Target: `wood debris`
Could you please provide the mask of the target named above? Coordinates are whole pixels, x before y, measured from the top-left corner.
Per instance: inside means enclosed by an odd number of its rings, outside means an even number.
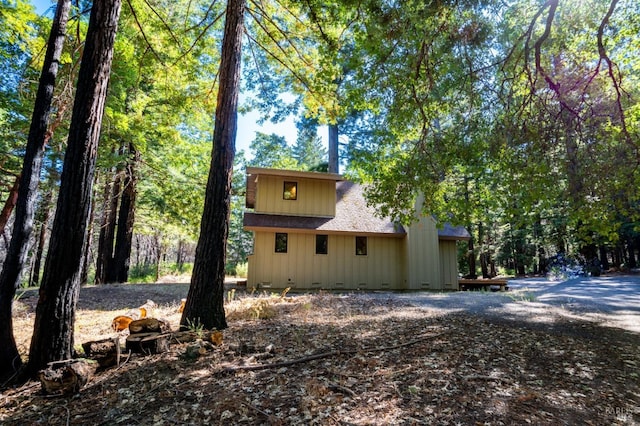
[[[19,424],[57,423],[62,411],[69,424],[284,424],[288,425],[351,424],[385,425],[390,424],[568,424],[619,425],[640,423],[639,334],[574,319],[549,318],[544,322],[523,321],[506,317],[463,313],[444,315],[438,311],[408,306],[398,301],[373,300],[362,297],[320,294],[273,301],[270,306],[278,315],[265,319],[246,319],[230,322],[220,345],[213,344],[213,333],[193,330],[170,333],[168,351],[145,356],[133,355],[128,362],[96,374],[82,390],[82,398],[42,398],[32,386],[4,392],[4,404],[0,409],[0,423]],[[234,368],[233,374],[224,374],[228,367]]]

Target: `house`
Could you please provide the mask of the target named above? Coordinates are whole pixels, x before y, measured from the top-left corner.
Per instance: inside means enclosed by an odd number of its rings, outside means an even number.
[[[347,180],[338,174],[281,170],[249,167],[247,171],[246,207],[254,210],[244,214],[244,228],[254,233],[254,249],[248,260],[248,286],[262,288],[373,290],[381,289],[398,290],[458,290],[458,280],[456,241],[469,239],[469,234],[464,228],[447,225],[439,229],[431,216],[420,215],[414,224],[406,226],[375,216],[375,209],[366,204],[362,186]]]

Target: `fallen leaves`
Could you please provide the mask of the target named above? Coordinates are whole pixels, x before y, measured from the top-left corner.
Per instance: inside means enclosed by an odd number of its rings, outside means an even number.
[[[222,343],[213,345],[214,336],[194,342],[173,343],[168,353],[132,358],[123,366],[94,376],[79,398],[65,400],[42,398],[34,387],[6,390],[0,413],[0,422],[11,424],[171,424],[453,424],[622,424],[640,421],[640,387],[637,375],[639,335],[580,321],[564,322],[551,319],[543,325],[471,314],[446,314],[385,300],[374,300],[356,295],[319,294],[312,296],[266,296],[259,300],[238,300],[234,310],[250,312],[256,302],[273,310],[268,320],[248,314],[230,322]],[[189,350],[195,351],[195,357],[184,356]]]

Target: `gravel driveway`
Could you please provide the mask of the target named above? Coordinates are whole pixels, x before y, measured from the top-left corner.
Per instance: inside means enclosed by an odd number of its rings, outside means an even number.
[[[544,278],[530,278],[509,280],[509,292],[493,292],[475,291],[434,293],[430,292],[404,293],[370,293],[362,297],[394,299],[411,305],[439,311],[443,313],[466,312],[505,319],[545,323],[561,320],[586,320],[605,326],[622,328],[631,331],[640,333],[640,275],[619,276],[591,277],[572,279],[565,281],[551,281]]]

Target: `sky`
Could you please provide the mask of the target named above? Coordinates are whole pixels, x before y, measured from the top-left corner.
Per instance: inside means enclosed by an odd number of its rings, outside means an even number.
[[[297,130],[295,126],[294,117],[290,116],[283,122],[275,124],[268,122],[258,126],[259,117],[259,113],[255,111],[242,115],[238,114],[238,129],[236,139],[236,151],[244,150],[247,160],[252,157],[249,147],[251,142],[254,140],[256,132],[262,132],[268,134],[276,134],[280,136],[284,136],[290,146],[294,144],[297,136]],[[31,0],[39,14],[45,13],[48,9],[52,7],[55,1],[51,0]],[[326,131],[321,130],[320,134],[326,146],[327,142],[326,128],[320,128]],[[52,11],[47,12],[52,17]]]

